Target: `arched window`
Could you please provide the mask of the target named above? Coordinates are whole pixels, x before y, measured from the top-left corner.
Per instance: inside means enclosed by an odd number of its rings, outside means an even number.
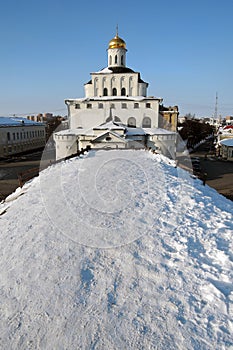
[[[132,96],[133,94],[133,79],[132,75],[129,79],[129,96]]]
[[[108,96],[108,92],[107,88],[104,88],[103,91],[103,96]]]
[[[98,96],[98,90],[99,92],[98,85],[98,78],[95,78],[94,83],[94,96]]]
[[[115,55],[115,64],[117,64],[117,55]]]
[[[123,59],[124,59],[123,55],[121,55],[121,65],[124,65]]]
[[[142,127],[145,128],[151,128],[151,119],[148,117],[144,117],[142,123]]]
[[[115,88],[113,88],[112,93],[113,96],[117,96],[117,89]]]
[[[126,94],[126,89],[123,87],[121,90],[121,96],[125,96]]]
[[[130,117],[129,119],[128,117],[128,122],[127,123],[128,127],[136,127],[136,119],[134,117]]]
[[[109,61],[109,65],[112,65],[112,56],[110,55]]]

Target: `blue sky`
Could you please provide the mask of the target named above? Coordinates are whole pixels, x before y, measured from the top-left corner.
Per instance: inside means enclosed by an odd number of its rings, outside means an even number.
[[[141,73],[142,79],[150,83],[148,94],[164,98],[164,105],[178,105],[181,115],[192,113],[199,117],[214,115],[216,91],[218,95],[218,112],[222,117],[233,114],[233,90],[232,86],[233,74],[233,27],[232,22],[233,0],[226,0],[166,1],[127,2],[120,0],[116,2],[104,1],[83,2],[71,0],[29,0],[10,0],[1,2],[0,23],[0,40],[1,44],[0,67],[0,115],[2,116],[50,112],[63,115],[67,113],[64,99],[84,96],[83,84],[90,79],[90,72],[97,71],[107,65],[107,49],[109,40],[114,37],[117,23],[119,27],[119,34],[127,43],[127,66]]]

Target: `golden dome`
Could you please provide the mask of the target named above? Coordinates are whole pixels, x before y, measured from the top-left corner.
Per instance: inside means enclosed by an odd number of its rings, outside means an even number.
[[[109,47],[108,47],[109,49],[122,48],[126,49],[126,45],[125,41],[118,36],[118,34],[116,34],[116,36],[112,39],[109,41]]]

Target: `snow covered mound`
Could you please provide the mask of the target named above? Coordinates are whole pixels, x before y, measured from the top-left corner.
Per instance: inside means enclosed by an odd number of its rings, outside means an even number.
[[[174,167],[166,158],[143,151],[125,151],[94,151],[80,159],[74,159],[54,165],[43,171],[40,175],[0,206],[1,257],[0,262],[1,275],[0,290],[0,349],[154,349],[233,349],[233,287],[232,220],[233,206],[231,202],[181,169]]]

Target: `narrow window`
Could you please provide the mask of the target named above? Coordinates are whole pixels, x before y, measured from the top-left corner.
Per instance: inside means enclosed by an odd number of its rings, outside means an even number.
[[[124,65],[123,60],[123,55],[121,55],[121,65]]]
[[[143,117],[142,126],[144,128],[151,128],[151,119],[149,117],[145,117],[144,119]]]
[[[89,104],[87,104],[87,109],[91,109],[92,108],[92,104],[87,103]]]
[[[134,103],[134,107],[135,109],[139,108],[139,103]]]
[[[113,96],[117,96],[117,89],[115,88],[113,88],[112,92]]]
[[[127,122],[128,127],[136,127],[136,119],[134,117],[130,117],[129,119],[128,117],[128,124]]]
[[[121,96],[125,96],[126,94],[126,89],[123,87],[121,90]]]
[[[117,55],[115,55],[115,64],[117,64]]]
[[[107,88],[104,88],[103,91],[103,96],[108,96],[108,92]]]
[[[112,65],[112,56],[110,54],[109,65]]]
[[[10,132],[7,132],[7,140],[10,141]]]

